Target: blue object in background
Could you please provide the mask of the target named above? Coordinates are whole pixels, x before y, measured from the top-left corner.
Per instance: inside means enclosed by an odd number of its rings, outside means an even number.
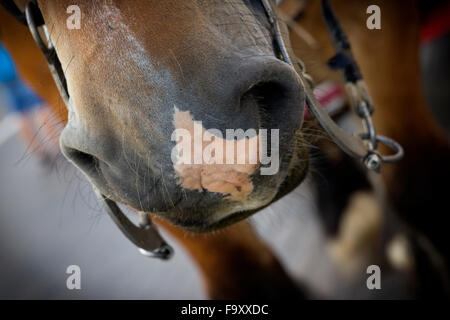
[[[13,60],[4,47],[0,43],[0,84],[5,90],[7,102],[6,104],[9,108],[11,112],[21,113],[25,113],[41,106],[43,106],[43,100],[38,96],[18,77]]]
[[[17,74],[15,70],[15,66],[9,54],[0,42],[0,83],[2,84],[13,80],[17,78]]]
[[[18,78],[3,84],[6,88],[5,93],[7,101],[7,105],[11,112],[22,113],[26,113],[34,109],[37,109],[43,106],[43,102],[41,98],[36,95],[31,89]]]

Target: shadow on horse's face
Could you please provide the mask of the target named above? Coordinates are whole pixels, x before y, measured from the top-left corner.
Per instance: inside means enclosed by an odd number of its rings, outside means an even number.
[[[191,230],[204,231],[231,223],[247,216],[293,188],[303,179],[306,170],[307,158],[300,131],[303,115],[304,98],[299,79],[294,70],[276,57],[270,25],[260,1],[187,1],[183,0],[134,2],[110,1],[81,1],[81,30],[69,30],[66,26],[66,7],[72,3],[61,1],[42,1],[41,7],[66,75],[71,102],[68,123],[61,137],[62,151],[106,196],[139,210],[158,214],[175,224]],[[257,141],[255,149],[246,147],[243,152],[257,162],[236,163],[240,151],[230,155],[243,142]],[[273,149],[269,164],[263,162],[259,151],[264,151],[261,128],[267,129],[268,149]],[[205,151],[210,142],[228,142],[227,149],[219,144],[209,156],[217,156],[215,164],[206,163]],[[229,137],[226,129],[243,129],[249,136]],[[180,147],[182,142],[192,142],[189,151]],[[174,140],[175,132],[192,135]],[[179,160],[192,152],[191,162]],[[262,168],[272,167],[273,171],[262,175]],[[217,159],[224,157],[225,164],[217,164]],[[212,140],[202,142],[202,134]],[[200,160],[193,160],[200,149]]]

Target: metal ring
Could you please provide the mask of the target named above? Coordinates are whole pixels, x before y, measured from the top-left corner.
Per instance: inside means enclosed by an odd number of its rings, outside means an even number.
[[[363,100],[361,100],[358,104],[358,113],[361,113],[363,121],[364,128],[366,131],[367,139],[364,140],[370,140],[369,149],[373,150],[377,149],[377,142],[378,142],[376,138],[377,137],[369,111],[367,107],[367,103]]]
[[[387,146],[396,152],[395,153],[394,155],[382,156],[383,162],[387,163],[391,163],[399,161],[404,155],[404,151],[401,145],[397,142],[389,138],[384,136],[378,135],[377,137],[377,141]]]
[[[380,135],[376,135],[376,140],[377,142],[385,145],[395,152],[394,153],[393,155],[381,155],[380,153],[381,160],[382,158],[383,163],[393,163],[398,161],[402,159],[404,155],[404,151],[401,145],[397,142],[387,137]],[[366,132],[366,134],[362,134],[360,135],[361,139],[365,140],[369,140],[369,136]]]

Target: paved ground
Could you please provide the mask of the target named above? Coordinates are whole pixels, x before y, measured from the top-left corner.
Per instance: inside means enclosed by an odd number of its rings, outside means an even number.
[[[168,262],[153,260],[139,255],[133,245],[121,235],[107,215],[99,207],[85,178],[61,157],[51,172],[41,166],[35,158],[29,156],[25,148],[15,135],[0,144],[0,298],[13,299],[35,298],[50,299],[120,299],[185,298],[200,299],[204,297],[198,272],[186,254],[172,240],[176,253],[174,259]],[[310,191],[303,186],[285,200],[272,206],[251,220],[296,279],[301,279],[322,292],[330,292],[336,279],[333,268],[323,250],[323,241],[320,230],[314,218]],[[67,290],[66,285],[66,267],[73,264],[79,265],[81,269],[81,291]],[[0,113],[0,123],[5,116]]]

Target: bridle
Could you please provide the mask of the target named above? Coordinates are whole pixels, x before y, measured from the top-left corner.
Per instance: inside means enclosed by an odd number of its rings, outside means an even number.
[[[389,138],[376,134],[371,117],[374,111],[374,106],[353,55],[350,44],[328,0],[322,0],[322,14],[327,26],[332,42],[337,54],[329,60],[329,66],[334,69],[341,69],[343,74],[352,109],[363,122],[364,132],[356,136],[348,134],[335,123],[313,95],[314,82],[307,72],[304,64],[299,58],[295,57],[296,63],[292,63],[282,36],[280,30],[279,24],[274,12],[273,6],[270,0],[261,0],[273,29],[274,36],[279,52],[279,58],[294,68],[300,76],[305,93],[308,107],[322,127],[339,147],[350,156],[359,160],[364,163],[367,169],[379,172],[383,163],[390,163],[398,161],[403,157],[403,149],[397,142]],[[394,151],[394,155],[383,155],[377,151],[378,144],[383,144]]]
[[[297,70],[305,93],[308,107],[323,128],[337,145],[345,152],[354,158],[359,159],[370,170],[379,171],[383,163],[395,162],[401,159],[403,155],[403,149],[398,143],[386,137],[376,134],[371,119],[371,115],[374,111],[373,104],[352,54],[350,45],[330,5],[327,0],[322,0],[322,12],[337,54],[330,60],[329,65],[333,68],[342,70],[352,109],[362,119],[364,132],[357,136],[348,134],[335,123],[316,99],[313,93],[314,83],[306,71],[305,66],[301,60],[295,57],[295,63],[292,62],[283,38],[278,20],[275,14],[274,4],[269,0],[261,0],[271,26],[278,58]],[[166,243],[152,223],[148,214],[140,213],[140,222],[138,227],[130,221],[115,202],[101,194],[97,188],[93,186],[98,199],[114,222],[127,238],[137,246],[143,255],[163,259],[169,259],[173,253],[173,249]],[[40,10],[35,0],[28,2],[24,14],[19,10],[13,0],[0,0],[0,4],[19,21],[28,26],[34,39],[46,58],[53,77],[66,107],[69,107],[69,96],[67,88],[66,79]],[[383,155],[377,151],[378,144],[383,144],[389,147],[394,151],[394,155]],[[37,29],[42,25],[46,40],[45,42]]]

